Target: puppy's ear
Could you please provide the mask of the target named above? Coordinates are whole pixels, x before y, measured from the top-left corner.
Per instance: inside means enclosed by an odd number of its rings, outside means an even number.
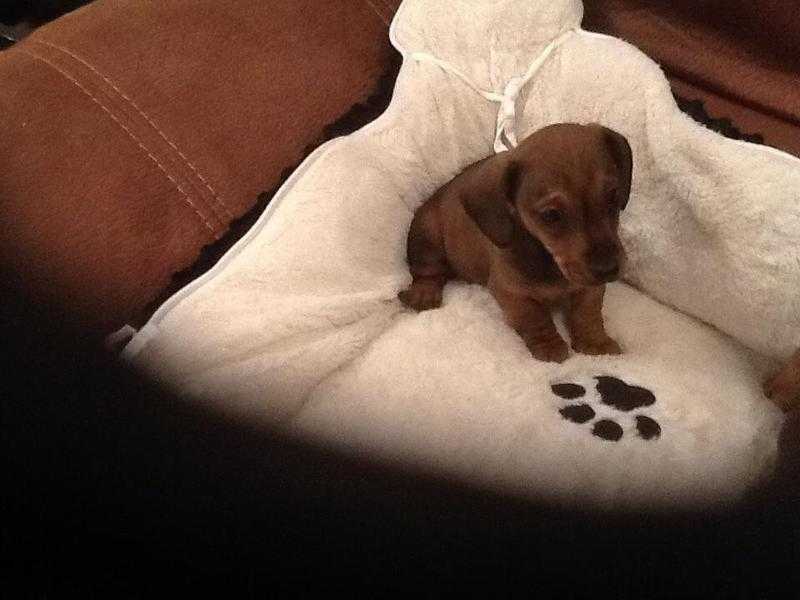
[[[507,152],[502,155],[489,158],[475,170],[471,177],[466,180],[460,194],[462,203],[467,213],[490,240],[498,247],[504,248],[510,245],[514,228],[515,197],[517,192],[521,171],[520,165],[510,158]]]
[[[611,156],[618,169],[619,177],[619,184],[617,198],[620,210],[624,210],[628,203],[631,189],[632,175],[632,153],[631,148],[626,138],[622,135],[608,128],[603,127],[604,131],[604,140]]]

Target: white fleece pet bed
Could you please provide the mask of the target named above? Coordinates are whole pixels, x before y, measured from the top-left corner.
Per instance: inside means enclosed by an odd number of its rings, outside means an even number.
[[[257,224],[213,270],[169,300],[125,348],[127,359],[189,397],[250,418],[259,418],[305,438],[494,488],[574,504],[608,507],[677,507],[729,503],[771,472],[783,416],[761,395],[761,376],[800,344],[800,161],[784,153],[722,138],[679,113],[660,68],[627,42],[579,30],[583,7],[578,0],[405,0],[391,27],[391,40],[405,57],[390,107],[376,122],[352,135],[332,141],[316,151],[286,183]],[[622,357],[572,356],[562,365],[537,362],[503,320],[499,307],[483,287],[448,283],[442,308],[417,314],[404,309],[395,295],[410,282],[404,246],[414,209],[464,167],[554,122],[599,122],[626,135],[634,152],[633,192],[620,228],[630,260],[624,284],[609,285],[605,309],[608,330],[624,347]]]

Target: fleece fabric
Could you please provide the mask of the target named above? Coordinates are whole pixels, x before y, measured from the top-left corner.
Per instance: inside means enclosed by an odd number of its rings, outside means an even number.
[[[390,40],[405,57],[390,107],[375,123],[320,148],[294,173],[254,228],[208,273],[168,301],[128,345],[124,354],[133,364],[196,401],[209,403],[245,418],[261,419],[304,438],[492,488],[561,502],[611,508],[716,505],[734,501],[769,474],[775,460],[782,414],[761,395],[760,379],[800,344],[800,161],[786,154],[723,138],[679,112],[660,67],[624,41],[580,30],[582,6],[578,0],[405,0],[393,21]],[[621,343],[625,353],[617,358],[573,355],[561,365],[534,361],[485,288],[454,282],[447,285],[442,308],[418,314],[405,310],[395,296],[410,282],[404,246],[414,210],[438,188],[470,164],[492,153],[510,81],[523,77],[547,49],[547,57],[515,97],[513,131],[518,139],[553,122],[601,123],[627,136],[634,156],[632,197],[620,224],[629,259],[624,283],[610,285],[604,310],[609,333]]]

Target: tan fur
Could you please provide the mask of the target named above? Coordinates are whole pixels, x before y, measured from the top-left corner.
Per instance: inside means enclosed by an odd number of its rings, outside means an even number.
[[[777,373],[768,379],[764,384],[764,394],[779,406],[786,410],[793,408],[800,405],[800,348],[784,367]]]
[[[568,356],[568,348],[553,324],[550,310],[559,304],[565,308],[574,350],[589,354],[620,354],[620,346],[605,333],[602,317],[604,283],[617,278],[625,257],[617,233],[619,212],[626,205],[630,191],[632,162],[629,144],[621,135],[598,125],[557,124],[538,131],[513,150],[473,164],[439,190],[417,210],[409,230],[407,255],[413,283],[398,295],[405,305],[421,311],[441,305],[442,289],[448,279],[455,278],[487,286],[503,310],[507,322],[518,332],[534,356],[542,360],[561,362]]]

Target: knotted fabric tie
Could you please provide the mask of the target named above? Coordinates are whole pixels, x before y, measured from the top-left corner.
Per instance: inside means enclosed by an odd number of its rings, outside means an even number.
[[[574,33],[576,29],[569,29],[555,38],[546,46],[532,63],[524,75],[511,78],[507,83],[502,93],[484,90],[472,82],[467,75],[454,66],[431,55],[423,52],[416,52],[411,54],[411,58],[420,62],[429,62],[458,77],[469,87],[488,100],[499,104],[494,142],[494,149],[496,153],[507,151],[517,146],[516,125],[516,104],[520,93],[523,88],[533,77],[545,62],[552,52]]]

